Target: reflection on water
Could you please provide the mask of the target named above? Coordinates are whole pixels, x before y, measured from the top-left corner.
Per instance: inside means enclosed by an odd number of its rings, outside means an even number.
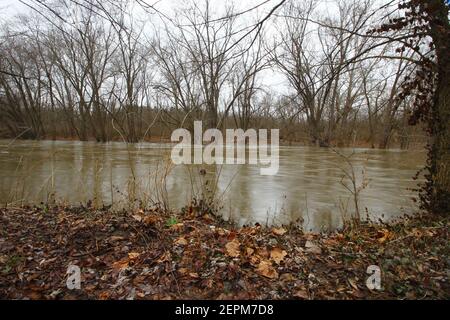
[[[75,204],[92,199],[98,204],[123,204],[132,199],[146,199],[146,205],[163,201],[175,210],[188,203],[191,198],[200,192],[215,193],[220,200],[222,214],[243,224],[257,221],[263,223],[285,223],[291,221],[302,221],[306,229],[320,230],[340,226],[343,215],[355,212],[351,193],[342,185],[351,183],[344,177],[344,170],[348,172],[351,168],[339,155],[328,149],[309,147],[280,147],[280,169],[276,176],[260,176],[258,165],[188,166],[172,166],[169,159],[171,145],[146,143],[135,145],[127,145],[123,143],[100,144],[93,142],[79,142],[45,141],[41,142],[17,141],[8,148],[8,141],[0,141],[0,202],[17,204],[46,201],[54,198]],[[361,192],[359,202],[361,214],[376,218],[388,218],[415,211],[410,189],[416,185],[412,177],[424,163],[425,153],[416,151],[412,152],[363,149],[357,149],[351,159],[357,178],[358,187],[365,181],[369,183]],[[342,153],[349,155],[353,150],[340,149]],[[205,177],[198,173],[202,167],[206,172]]]

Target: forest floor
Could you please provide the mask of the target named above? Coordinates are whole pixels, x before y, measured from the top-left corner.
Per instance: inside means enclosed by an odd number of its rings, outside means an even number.
[[[258,225],[237,229],[208,215],[198,216],[191,207],[182,215],[161,214],[158,210],[127,212],[111,212],[107,209],[98,209],[83,207],[42,207],[0,209],[0,298],[7,299],[405,299],[450,299],[449,272],[449,219],[424,215],[408,218],[389,224],[362,223],[360,226],[328,234],[305,233],[294,227],[266,228]],[[381,290],[369,290],[366,285],[367,269],[371,264],[381,268]],[[81,267],[81,289],[69,290],[66,285],[68,265],[75,265]]]

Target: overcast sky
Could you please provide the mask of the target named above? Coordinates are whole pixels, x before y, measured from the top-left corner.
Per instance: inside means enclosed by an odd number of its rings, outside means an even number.
[[[270,0],[265,4],[266,0],[246,0],[244,1],[233,1],[236,8],[240,11],[251,8],[258,4],[265,3],[260,7],[251,13],[251,15],[259,14],[263,12],[267,12],[281,0]],[[18,13],[23,13],[29,10],[29,8],[18,0],[0,0],[0,14],[4,17],[10,17]],[[188,3],[190,1],[180,0],[152,0],[147,3],[155,3],[155,7],[166,15],[170,16],[175,8],[179,8]],[[220,12],[220,11],[224,4],[233,2],[229,0],[211,0],[212,7]],[[32,4],[33,0],[23,0],[27,3]]]
[[[217,0],[212,0],[211,2],[212,8],[218,16],[223,10],[224,4],[233,2],[237,12],[238,11],[243,11],[254,7],[262,3],[264,4],[247,14],[245,19],[253,20],[257,17],[260,17],[268,13],[280,0],[269,0],[265,4],[266,0],[247,0],[243,1]],[[31,12],[31,9],[18,0],[0,0],[0,20],[3,20],[12,18],[16,15]],[[156,3],[155,6],[158,10],[169,17],[173,17],[176,10],[180,9],[189,4],[189,1],[181,0],[151,0],[147,3]],[[267,70],[262,78],[264,79],[263,84],[269,87],[276,87],[277,91],[284,94],[288,92],[288,86],[284,76],[277,72]],[[33,4],[33,0],[24,0],[24,3]],[[136,11],[136,15],[140,15],[140,13]],[[203,2],[200,0],[199,3]]]
[[[281,0],[248,0],[242,1],[234,0],[211,0],[210,5],[217,17],[222,16],[223,9],[225,4],[233,3],[237,12],[255,7],[257,5],[262,4],[261,6],[241,17],[243,22],[253,21],[266,15]],[[18,0],[0,0],[0,21],[9,19],[20,13],[26,13],[32,10]],[[289,89],[285,77],[278,72],[269,70],[264,72],[263,77],[263,85],[270,87],[277,87],[274,91],[283,94],[287,93]],[[192,2],[184,0],[148,0],[148,3],[156,3],[155,7],[166,16],[174,17],[176,9],[182,8]],[[333,16],[336,11],[334,5],[336,0],[319,0],[319,9],[321,13],[327,16]],[[277,27],[268,22],[264,26],[267,33],[277,32]],[[152,15],[152,24],[158,24],[157,20],[159,19],[156,15]],[[375,0],[380,5],[391,0]],[[22,0],[26,3],[31,4],[35,4],[34,0]],[[142,10],[136,9],[136,16],[140,16]],[[148,16],[143,18],[148,20]],[[199,0],[198,3],[203,3]],[[267,38],[274,38],[269,36]]]

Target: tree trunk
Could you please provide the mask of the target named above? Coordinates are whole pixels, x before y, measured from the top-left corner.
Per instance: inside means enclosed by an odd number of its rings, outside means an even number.
[[[441,0],[427,0],[428,4],[432,12],[437,19],[433,20],[430,25],[431,29],[431,34],[435,46],[438,66],[438,76],[435,100],[432,107],[432,115],[433,123],[431,124],[433,132],[430,163],[431,185],[430,206],[436,213],[445,214],[450,213],[450,111],[450,29],[448,17],[448,6]]]
[[[207,129],[212,129],[217,128],[218,123],[217,119],[218,119],[217,109],[213,106],[211,107],[209,107],[207,111],[207,122],[206,120]]]
[[[387,149],[389,146],[392,130],[392,126],[389,122],[389,124],[386,124],[384,129],[383,130],[379,145],[379,149]]]

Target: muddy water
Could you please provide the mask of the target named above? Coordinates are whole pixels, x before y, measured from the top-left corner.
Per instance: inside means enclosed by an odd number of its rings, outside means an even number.
[[[340,153],[350,157],[350,164],[340,155],[329,149],[302,147],[280,147],[280,169],[276,176],[261,176],[258,165],[188,166],[174,166],[169,159],[171,146],[167,144],[149,144],[127,145],[123,143],[98,144],[93,142],[16,141],[9,145],[9,141],[0,141],[0,200],[2,204],[18,205],[24,203],[38,203],[42,201],[63,201],[74,204],[91,200],[97,205],[114,203],[115,206],[126,206],[135,199],[143,200],[145,205],[161,202],[174,209],[183,207],[193,197],[208,197],[214,194],[224,218],[232,218],[240,224],[255,222],[274,224],[298,221],[308,230],[332,229],[341,225],[343,216],[349,216],[355,213],[354,188],[350,177],[354,169],[359,212],[364,217],[387,219],[414,212],[416,208],[411,198],[414,194],[407,189],[415,187],[412,176],[424,163],[425,153],[421,151],[412,151],[356,149],[339,149]],[[199,174],[201,169],[206,170],[206,175]]]

